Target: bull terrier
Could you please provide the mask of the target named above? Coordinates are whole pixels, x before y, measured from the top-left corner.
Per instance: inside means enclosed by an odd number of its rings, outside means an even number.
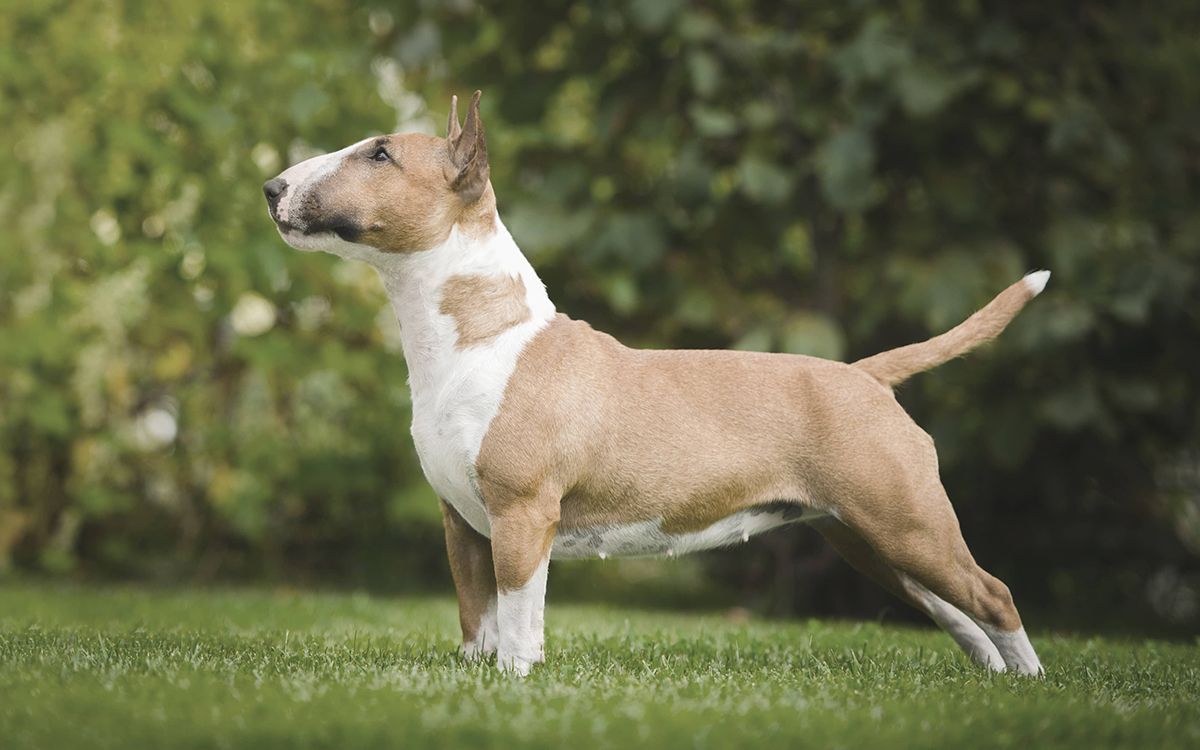
[[[544,656],[544,605],[549,559],[673,555],[730,545],[781,525],[802,521],[816,527],[853,566],[934,619],[972,659],[990,669],[1037,675],[1042,669],[1006,586],[975,563],[941,482],[933,441],[896,402],[892,388],[911,376],[966,353],[996,336],[1047,283],[1049,271],[1030,272],[954,329],[923,342],[894,349],[849,364],[799,355],[729,351],[638,350],[556,311],[543,284],[497,215],[477,90],[462,125],[451,99],[447,138],[408,133],[373,137],[297,164],[263,185],[270,215],[288,245],[367,262],[377,270],[399,321],[412,395],[412,434],[424,475],[441,500],[448,556],[457,591],[464,652],[472,657],[495,652],[499,668],[525,676]]]

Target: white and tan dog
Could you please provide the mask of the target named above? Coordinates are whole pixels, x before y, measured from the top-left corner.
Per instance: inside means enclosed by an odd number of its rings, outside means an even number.
[[[426,478],[441,498],[449,558],[458,593],[464,648],[469,656],[496,651],[500,668],[524,674],[543,657],[543,610],[549,558],[676,554],[734,544],[768,529],[802,520],[815,526],[854,566],[937,621],[974,660],[992,669],[1037,674],[1042,670],[1006,586],[975,564],[941,483],[934,444],[895,401],[892,386],[991,340],[1045,286],[1049,272],[1030,273],[956,328],[932,339],[848,364],[802,356],[746,352],[634,350],[556,311],[538,277],[497,215],[476,91],[461,129],[452,99],[448,138],[409,134],[376,137],[293,166],[264,185],[271,217],[289,245],[367,262],[378,270],[399,321],[412,392],[414,440]]]

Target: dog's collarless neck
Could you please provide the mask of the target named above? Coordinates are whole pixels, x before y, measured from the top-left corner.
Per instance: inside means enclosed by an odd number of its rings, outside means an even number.
[[[498,216],[493,231],[485,236],[464,232],[455,225],[445,242],[429,250],[396,257],[375,265],[399,322],[402,344],[410,375],[409,379],[415,398],[418,392],[442,387],[447,379],[468,376],[463,370],[465,362],[487,356],[490,349],[509,349],[526,329],[539,330],[556,312],[542,282]],[[462,322],[446,309],[446,296],[453,290],[461,290],[465,279],[491,281],[507,289],[518,290],[528,314],[521,311],[512,316],[512,325],[483,338],[468,336],[462,329]],[[476,302],[468,295],[456,302],[461,306],[471,306]],[[487,302],[487,289],[480,291],[479,306]]]

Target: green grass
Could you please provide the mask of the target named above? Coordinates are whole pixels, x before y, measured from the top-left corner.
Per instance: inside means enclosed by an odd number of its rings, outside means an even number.
[[[450,599],[253,591],[162,591],[23,585],[0,586],[0,744],[1,748],[364,747],[658,747],[788,746],[991,747],[1200,747],[1200,648],[1195,644],[1032,635],[1048,668],[1044,681],[989,675],[971,666],[937,631],[839,622],[732,622],[719,615],[682,615],[552,603],[548,611],[548,662],[524,682],[497,674],[491,665],[466,663],[456,654],[456,611]]]

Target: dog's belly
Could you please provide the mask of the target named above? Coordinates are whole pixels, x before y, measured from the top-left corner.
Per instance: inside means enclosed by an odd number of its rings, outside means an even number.
[[[559,528],[551,552],[551,559],[571,559],[621,557],[671,556],[703,550],[729,546],[747,541],[750,537],[780,526],[812,519],[824,515],[819,511],[789,503],[773,503],[733,513],[702,530],[674,534],[663,531],[660,520],[602,526]]]

